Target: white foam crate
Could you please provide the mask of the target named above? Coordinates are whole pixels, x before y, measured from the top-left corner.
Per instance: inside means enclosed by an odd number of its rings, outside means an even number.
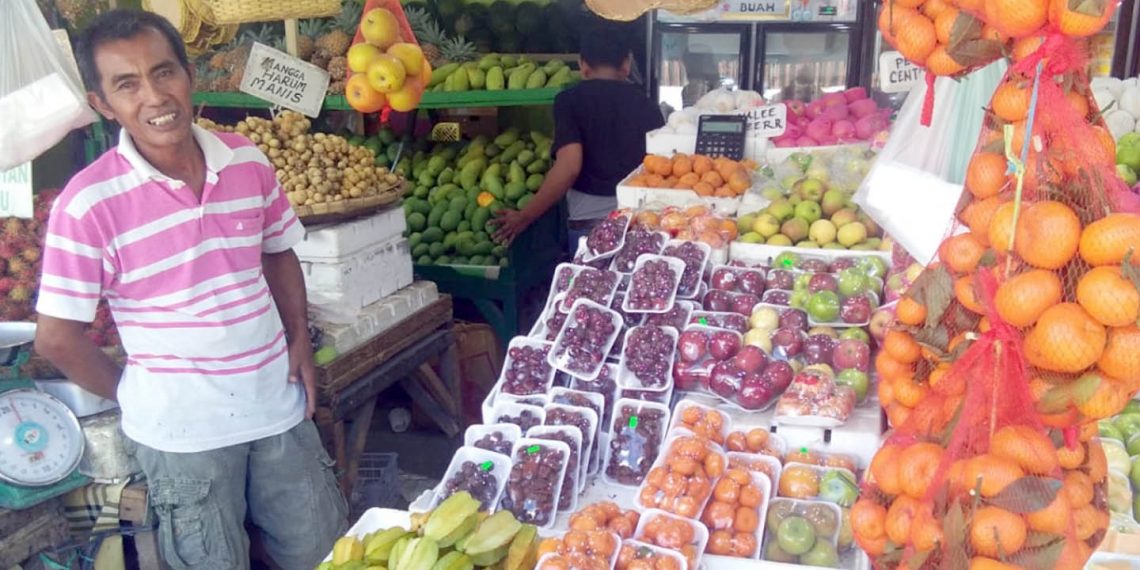
[[[387,242],[403,234],[407,227],[403,208],[393,207],[370,216],[340,223],[315,226],[307,229],[304,239],[294,247],[294,251],[302,261],[317,262],[334,262],[345,258],[371,246]]]
[[[403,237],[365,249],[345,259],[331,263],[300,261],[311,303],[319,305],[330,305],[341,308],[360,308],[371,304],[410,284],[412,280],[412,262],[407,242]]]
[[[310,314],[324,333],[324,345],[333,346],[339,354],[343,354],[385,331],[438,299],[438,291],[435,284],[429,281],[419,281],[375,303],[359,310],[349,323],[336,323],[321,319],[320,307],[310,306]]]

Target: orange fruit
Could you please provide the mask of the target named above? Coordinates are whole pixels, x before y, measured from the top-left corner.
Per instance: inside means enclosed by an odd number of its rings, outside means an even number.
[[[1100,380],[1091,396],[1084,401],[1075,403],[1077,410],[1088,419],[1102,419],[1114,415],[1122,410],[1129,400],[1130,392],[1127,386],[1121,381],[1105,375],[1101,374],[1097,376]]]
[[[1093,267],[1079,279],[1076,293],[1077,301],[1089,314],[1103,325],[1113,327],[1122,327],[1135,324],[1140,316],[1140,293],[1130,280],[1124,276],[1120,267],[1110,266]]]
[[[1018,85],[1013,80],[1007,80],[1001,84],[995,92],[991,100],[991,108],[998,117],[1009,122],[1014,122],[1026,119],[1030,102],[1030,91],[1027,87]]]
[[[955,23],[958,18],[960,13],[957,8],[950,6],[943,10],[935,16],[931,16],[928,12],[926,16],[934,18],[935,29],[937,41],[941,44],[949,44],[952,31]]]
[[[876,371],[882,379],[892,380],[900,378],[909,378],[913,376],[914,368],[911,364],[904,363],[894,359],[891,355],[884,350],[880,350],[876,356],[875,361],[875,365]]]
[[[1107,527],[1109,517],[1108,513],[1099,509],[1094,505],[1090,503],[1082,506],[1073,510],[1072,515],[1075,530],[1074,533],[1078,540],[1086,540],[1098,531]]]
[[[686,156],[681,154],[678,154],[673,157],[671,172],[673,176],[681,177],[692,172],[692,160]]]
[[[921,499],[933,485],[935,476],[939,468],[944,450],[934,443],[917,443],[903,449],[899,457],[899,477],[903,492],[916,499]]]
[[[1078,508],[1090,504],[1094,496],[1093,483],[1090,477],[1085,473],[1078,471],[1070,471],[1065,474],[1062,489],[1068,498],[1071,507]]]
[[[969,570],[1024,570],[1021,566],[1006,563],[990,558],[979,556],[975,556],[970,561]]]
[[[866,498],[860,498],[852,507],[850,513],[850,519],[854,535],[860,539],[877,539],[886,535],[885,524],[887,511],[884,507]]]
[[[1049,505],[1040,510],[1028,513],[1027,520],[1029,527],[1033,530],[1046,533],[1063,534],[1067,532],[1070,520],[1071,510],[1067,493],[1058,493]]]
[[[926,396],[929,390],[927,385],[916,382],[912,379],[906,378],[895,379],[893,387],[893,397],[894,401],[909,408],[915,408]]]
[[[889,425],[893,427],[897,427],[905,425],[913,410],[913,409],[898,402],[894,402],[886,408],[886,412]]]
[[[991,497],[995,496],[1005,489],[1011,483],[1024,476],[1024,472],[1017,463],[1011,460],[989,454],[984,454],[974,457],[966,466],[963,476],[968,490],[978,488],[983,497]]]
[[[1132,382],[1140,378],[1140,328],[1134,325],[1109,329],[1105,349],[1097,363],[1100,370],[1110,376]]]
[[[1034,324],[1045,310],[1061,302],[1063,290],[1060,278],[1054,273],[1046,270],[1034,269],[1011,278],[999,286],[995,295],[995,303],[998,314],[1007,322],[1016,327],[1023,328]]]
[[[1057,201],[1043,201],[1031,205],[1023,211],[1017,225],[1015,249],[1019,256],[1029,264],[1042,269],[1059,269],[1069,262],[1077,253],[1081,234],[1080,220],[1071,208]]]
[[[1046,36],[1040,35],[1033,35],[1016,39],[1013,44],[1011,52],[1011,57],[1014,62],[1020,61],[1035,52],[1044,42]]]
[[[990,453],[1013,461],[1024,471],[1031,474],[1046,475],[1051,473],[1059,467],[1056,452],[1051,439],[1044,433],[1025,425],[1010,425],[996,431],[990,441]]]
[[[912,298],[903,296],[899,301],[895,309],[895,315],[898,321],[904,324],[914,326],[921,326],[925,321],[927,315],[925,306]]]
[[[984,6],[984,19],[1003,34],[1013,38],[1020,38],[1037,32],[1047,21],[1048,0],[986,0]]]
[[[809,466],[801,465],[793,465],[784,469],[781,474],[778,488],[779,496],[802,499],[816,497],[819,492],[819,474]]]
[[[1027,362],[1036,367],[1048,371],[1073,373],[1082,371],[1093,365],[1103,354],[1107,338],[1105,327],[1095,320],[1077,303],[1061,303],[1046,310],[1042,313],[1037,322],[1024,339],[1024,349]]]
[[[952,271],[959,274],[963,274],[971,272],[977,268],[978,264],[986,250],[985,240],[972,232],[968,232],[945,239],[939,248],[939,259]]]
[[[1013,223],[1015,207],[1014,202],[1006,202],[999,205],[994,211],[989,221],[987,237],[990,246],[1000,253],[1008,252],[1013,241],[1014,231]],[[1023,204],[1020,214],[1023,215],[1027,205]]]
[[[707,173],[712,171],[714,167],[713,161],[709,157],[702,155],[694,155],[692,162],[692,171],[698,175],[703,176]]]
[[[890,38],[891,42],[902,55],[911,61],[924,62],[937,45],[937,40],[933,21],[912,8],[901,6],[897,4],[892,7],[883,8],[889,27],[883,34]],[[881,25],[884,18],[880,18]]]
[[[888,495],[896,495],[903,492],[902,482],[900,478],[900,457],[904,448],[893,444],[883,445],[875,454],[869,466],[869,470],[876,484],[882,492]]]
[[[1003,155],[991,152],[977,152],[971,159],[967,168],[965,187],[978,199],[985,199],[995,196],[1001,191],[1008,181],[1007,170],[1007,160]]]
[[[1116,7],[1116,2],[1106,2],[1098,5],[1094,4],[1100,12],[1091,14],[1077,8],[1071,8],[1070,0],[1050,0],[1048,15],[1049,21],[1061,34],[1071,37],[1088,37],[1096,34],[1103,29],[1111,18]]]
[[[964,276],[955,280],[954,285],[955,298],[967,309],[972,312],[983,315],[986,311],[984,306],[978,297],[973,276]]]
[[[962,209],[958,216],[961,221],[968,226],[973,234],[989,244],[989,238],[988,231],[993,217],[998,208],[1009,200],[997,196],[978,201],[972,201]]]
[[[1002,554],[1006,556],[1016,553],[1024,545],[1027,534],[1026,524],[1023,518],[1002,508],[991,506],[983,506],[973,513],[972,522],[970,530],[970,544],[975,552],[982,555],[995,558]]]
[[[1088,225],[1081,234],[1079,245],[1080,256],[1092,266],[1111,265],[1120,265],[1130,249],[1136,249],[1140,241],[1140,214],[1126,213],[1112,213]],[[1140,259],[1140,250],[1133,255]]]
[[[1063,445],[1057,449],[1057,454],[1059,466],[1068,470],[1074,469],[1080,466],[1085,461],[1085,449],[1083,444],[1077,444],[1072,446]]]
[[[948,51],[944,45],[937,45],[924,62],[927,71],[936,76],[954,76],[966,70],[966,68],[949,55]]]
[[[932,516],[929,505],[919,511],[912,523],[910,542],[917,552],[930,552],[943,542],[944,537],[942,524]]]
[[[1093,440],[1088,442],[1087,462],[1085,468],[1090,478],[1093,483],[1099,483],[1107,477],[1108,469],[1107,459],[1102,445],[1099,440]]]
[[[908,332],[895,329],[891,329],[886,334],[883,340],[883,350],[887,352],[892,358],[899,362],[906,364],[911,364],[919,360],[921,356],[921,347]]]
[[[884,377],[878,382],[877,393],[881,406],[888,409],[894,401],[893,388],[892,380]]]
[[[907,495],[900,495],[893,502],[887,511],[885,526],[887,537],[896,544],[905,544],[910,536],[913,520],[921,508],[921,502]]]

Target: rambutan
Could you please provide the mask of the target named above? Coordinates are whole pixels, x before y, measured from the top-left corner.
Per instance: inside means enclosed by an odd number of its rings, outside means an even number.
[[[17,285],[8,292],[8,299],[14,302],[28,302],[31,298],[31,289],[23,285]]]
[[[3,228],[3,236],[5,240],[12,240],[21,238],[27,235],[25,225],[22,219],[13,217],[10,217],[5,220]]]
[[[0,279],[0,295],[6,295],[17,285],[16,280],[10,277],[4,277]]]
[[[28,261],[14,254],[5,258],[8,259],[8,273],[14,276],[24,271],[30,265]],[[0,253],[4,253],[1,250]]]
[[[41,252],[40,248],[36,247],[26,247],[21,252],[21,257],[25,260],[31,263],[34,263],[39,261],[41,257]]]

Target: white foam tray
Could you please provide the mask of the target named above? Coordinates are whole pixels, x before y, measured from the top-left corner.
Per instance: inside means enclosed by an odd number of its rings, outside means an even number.
[[[428,281],[418,281],[373,304],[358,310],[349,319],[349,323],[340,322],[337,316],[321,310],[319,306],[310,305],[309,314],[324,333],[324,344],[334,347],[339,354],[343,354],[385,331],[416,312],[437,300],[439,296],[435,283]]]

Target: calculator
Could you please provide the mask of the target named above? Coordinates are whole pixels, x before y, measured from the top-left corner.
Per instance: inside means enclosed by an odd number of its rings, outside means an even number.
[[[734,160],[741,160],[744,154],[747,120],[747,115],[701,115],[698,128],[695,153],[712,157],[722,156]]]

